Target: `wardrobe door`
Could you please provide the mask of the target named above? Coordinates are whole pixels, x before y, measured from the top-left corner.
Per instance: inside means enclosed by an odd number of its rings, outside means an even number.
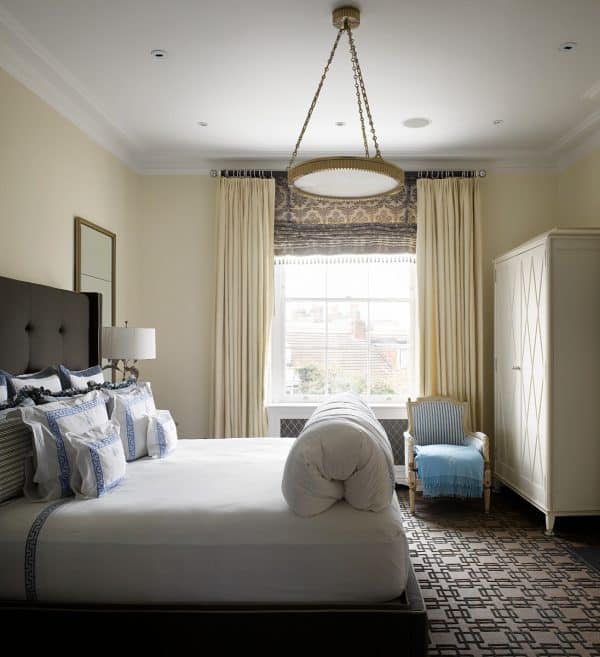
[[[547,397],[546,360],[548,355],[547,268],[546,244],[542,244],[525,252],[521,257],[520,287],[522,332],[520,354],[515,364],[520,367],[521,417],[519,448],[519,486],[528,497],[542,506],[546,506],[547,500],[548,453],[547,436]]]
[[[521,293],[520,256],[495,263],[495,403],[494,468],[497,475],[508,484],[516,485],[520,479],[519,466],[521,415],[521,375],[519,363],[521,351]]]

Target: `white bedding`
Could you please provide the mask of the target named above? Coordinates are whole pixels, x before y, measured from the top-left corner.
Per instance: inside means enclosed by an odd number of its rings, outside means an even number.
[[[381,512],[358,511],[342,501],[316,517],[302,518],[290,511],[280,491],[285,459],[294,440],[259,438],[216,440],[179,440],[178,449],[166,459],[142,459],[128,464],[126,477],[120,486],[100,499],[66,501],[50,514],[40,530],[35,555],[35,595],[38,601],[112,603],[337,602],[374,602],[395,599],[404,589],[407,576],[408,552],[397,500]],[[0,506],[0,599],[22,600],[26,598],[24,558],[26,540],[34,520],[49,503],[33,503],[20,499]]]

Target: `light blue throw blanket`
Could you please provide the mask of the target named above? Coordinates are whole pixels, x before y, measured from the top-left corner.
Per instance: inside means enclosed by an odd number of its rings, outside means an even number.
[[[483,492],[483,469],[484,462],[481,454],[475,447],[441,444],[415,446],[416,454],[415,464],[418,470],[418,476],[422,483],[423,495],[429,497],[481,497]]]

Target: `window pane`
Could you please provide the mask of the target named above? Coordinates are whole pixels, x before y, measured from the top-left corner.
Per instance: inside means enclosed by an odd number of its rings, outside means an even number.
[[[367,369],[368,353],[367,330],[367,303],[349,302],[329,302],[328,307],[328,336],[327,340],[328,358],[328,373],[329,393],[349,391],[363,394],[367,394]]]
[[[328,267],[327,296],[330,298],[365,298],[368,296],[368,262],[349,263],[330,263]]]
[[[288,298],[308,298],[312,297],[321,298],[326,298],[326,271],[327,265],[314,263],[308,264],[297,264],[277,265],[285,268],[285,296]]]
[[[370,265],[369,277],[370,275],[370,298],[410,298],[410,291],[411,273],[414,269],[415,265],[410,263],[378,262],[372,262]]]
[[[410,304],[406,302],[370,302],[370,363],[371,395],[396,396],[406,399],[409,392],[410,373],[409,342]]]
[[[284,392],[285,396],[325,394],[325,361],[326,357],[325,324],[325,302],[286,302],[285,371],[284,381],[285,387]]]

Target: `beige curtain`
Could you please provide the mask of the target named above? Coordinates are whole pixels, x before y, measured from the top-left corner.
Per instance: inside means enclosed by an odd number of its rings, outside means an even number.
[[[214,437],[263,436],[267,434],[267,420],[264,406],[271,321],[273,309],[273,274],[274,260],[273,245],[275,188],[273,179],[221,178],[218,183],[217,200],[217,291],[215,311],[215,362],[213,400],[213,433]]]
[[[450,396],[470,402],[471,418],[474,429],[480,428],[483,416],[483,355],[480,198],[478,179],[449,178],[444,180],[419,179],[417,185],[417,263],[419,335],[419,363],[420,395]]]

